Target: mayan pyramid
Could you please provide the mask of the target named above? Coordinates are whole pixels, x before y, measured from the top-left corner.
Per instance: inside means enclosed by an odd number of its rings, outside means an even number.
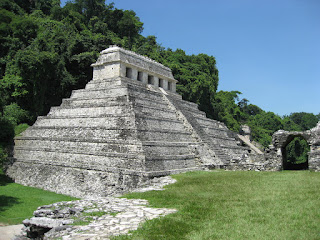
[[[248,149],[238,145],[233,133],[227,129],[223,123],[207,118],[204,112],[199,111],[196,104],[182,100],[181,96],[176,93],[176,82],[170,69],[148,58],[115,46],[102,51],[96,63],[92,64],[93,70],[93,78],[84,89],[73,91],[71,97],[63,100],[60,107],[52,107],[47,116],[38,117],[37,121],[20,136],[15,138],[13,163],[6,173],[18,183],[78,197],[89,196],[105,196],[122,192],[138,186],[146,179],[176,173],[201,169],[209,167],[218,168],[246,160]]]

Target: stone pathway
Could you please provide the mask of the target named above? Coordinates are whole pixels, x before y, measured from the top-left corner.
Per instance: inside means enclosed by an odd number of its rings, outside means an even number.
[[[1,225],[1,222],[0,225],[0,239],[3,240],[10,240],[16,235],[20,234],[21,230],[23,226],[23,224],[15,225],[11,225],[5,226],[7,225]]]
[[[148,207],[148,201],[140,199],[132,199],[109,197],[103,198],[87,199],[65,202],[61,202],[39,207],[34,213],[34,217],[23,222],[25,226],[23,230],[23,234],[14,238],[17,240],[28,239],[27,236],[32,237],[36,237],[44,234],[44,239],[53,239],[60,238],[64,240],[89,240],[108,239],[112,236],[126,234],[131,230],[135,230],[145,221],[164,216],[177,211],[175,209],[157,208]],[[147,185],[134,191],[143,192],[153,190],[163,190],[162,186],[175,182],[175,180],[168,176],[151,180]],[[88,225],[80,225],[85,223]]]

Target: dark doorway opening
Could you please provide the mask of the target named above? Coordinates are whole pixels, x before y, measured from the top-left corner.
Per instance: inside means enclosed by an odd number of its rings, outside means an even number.
[[[308,153],[310,149],[308,142],[301,136],[289,136],[286,143],[282,149],[283,161],[283,169],[286,170],[303,170],[308,169]]]

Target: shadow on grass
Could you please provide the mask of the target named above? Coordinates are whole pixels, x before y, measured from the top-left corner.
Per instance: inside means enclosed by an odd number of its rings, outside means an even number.
[[[6,210],[16,204],[19,204],[20,203],[19,199],[14,197],[2,195],[0,195],[0,213]]]
[[[13,183],[14,181],[12,179],[1,172],[0,173],[0,186],[4,186],[10,183]]]
[[[0,213],[4,211],[14,205],[20,203],[19,199],[14,197],[4,195],[0,195]],[[10,183],[13,183],[13,180],[1,172],[0,173],[0,186],[4,186]]]

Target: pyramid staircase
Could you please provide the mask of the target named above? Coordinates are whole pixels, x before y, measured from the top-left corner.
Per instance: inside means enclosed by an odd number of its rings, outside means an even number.
[[[251,150],[246,147],[240,146],[236,138],[236,135],[226,127],[224,123],[211,119],[206,117],[205,113],[199,110],[197,104],[179,99],[176,99],[174,95],[168,99],[174,104],[177,109],[179,109],[189,122],[205,144],[206,144],[211,151],[211,157],[212,159],[202,164],[210,167],[218,167],[223,168],[233,163],[238,163],[242,161],[246,158],[247,152]],[[217,159],[213,163],[213,159]]]

